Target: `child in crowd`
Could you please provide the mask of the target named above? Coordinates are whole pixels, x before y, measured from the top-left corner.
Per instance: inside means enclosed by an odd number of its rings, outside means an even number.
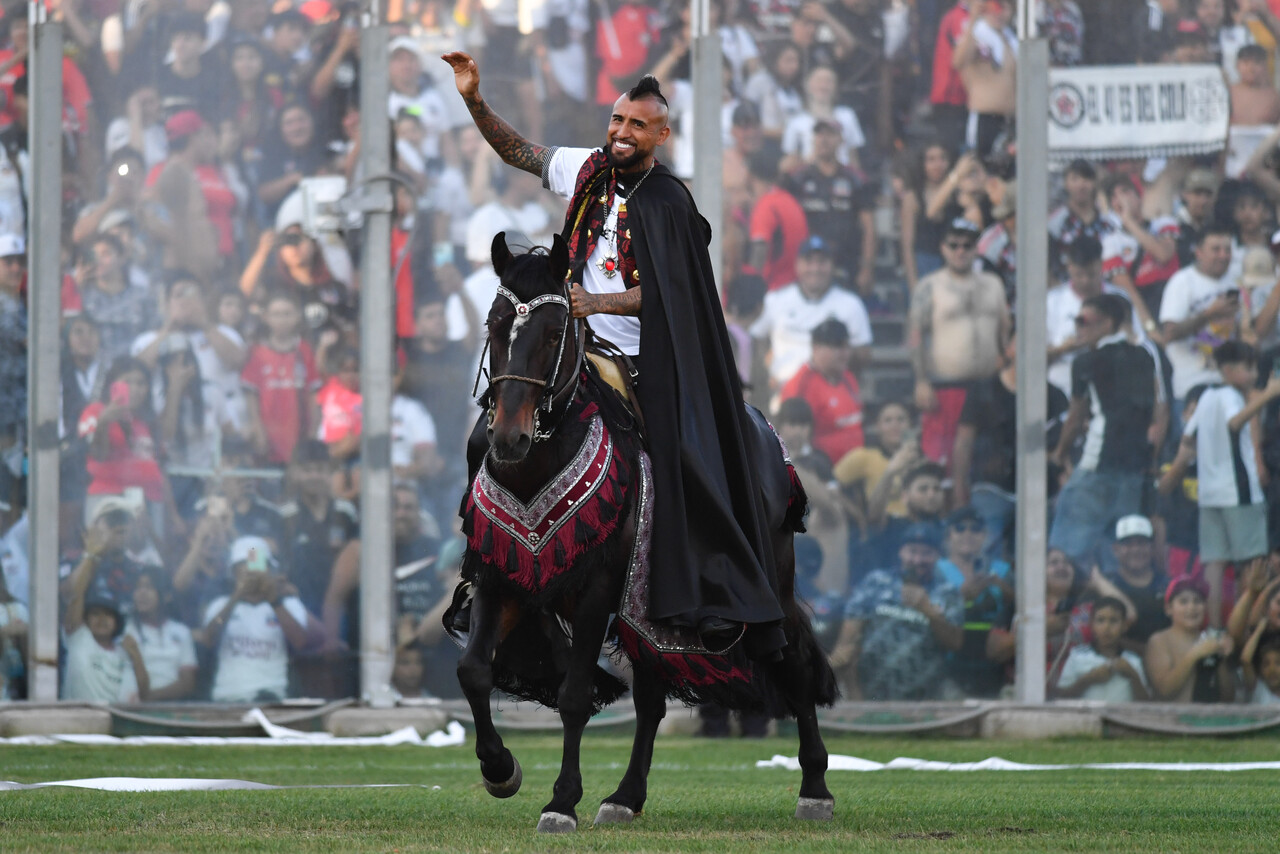
[[[1200,547],[1207,589],[1208,625],[1219,629],[1223,624],[1223,577],[1227,563],[1241,563],[1267,554],[1266,504],[1259,478],[1251,422],[1280,392],[1280,377],[1271,377],[1262,393],[1246,400],[1257,379],[1257,353],[1251,345],[1232,339],[1216,347],[1213,354],[1225,384],[1204,391],[1192,417],[1185,425],[1183,443],[1194,443],[1198,472]]]
[[[1235,646],[1230,635],[1216,630],[1204,630],[1208,589],[1204,580],[1196,576],[1181,576],[1171,581],[1165,597],[1165,607],[1172,624],[1169,628],[1153,634],[1149,640],[1144,660],[1145,668],[1155,699],[1182,703],[1197,702],[1231,702],[1234,698],[1234,677],[1228,659]]]
[[[169,617],[171,589],[167,572],[162,567],[150,566],[142,568],[133,592],[133,615],[126,625],[124,637],[136,642],[148,675],[149,691],[139,698],[145,701],[167,701],[191,699],[196,692],[198,664],[191,631],[188,626]]]
[[[1090,620],[1091,644],[1073,646],[1060,673],[1053,695],[1059,698],[1078,698],[1118,703],[1149,699],[1142,662],[1135,652],[1121,649],[1121,639],[1125,631],[1126,611],[1124,603],[1113,597],[1103,597],[1094,603]]]
[[[1280,705],[1280,635],[1273,631],[1267,632],[1268,622],[1262,619],[1257,625],[1241,652],[1241,665],[1244,687],[1243,695],[1248,698],[1248,702],[1255,705]]]
[[[149,693],[148,673],[136,640],[130,636],[121,637],[125,627],[124,617],[118,603],[103,586],[94,584],[95,569],[112,536],[103,520],[96,520],[85,533],[85,557],[77,566],[70,579],[71,590],[63,620],[64,642],[66,653],[61,699],[104,703],[135,702]]]

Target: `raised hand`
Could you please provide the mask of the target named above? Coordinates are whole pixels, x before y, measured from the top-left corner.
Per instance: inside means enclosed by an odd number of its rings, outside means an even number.
[[[478,67],[474,59],[464,52],[456,51],[441,56],[442,60],[450,64],[454,72],[456,87],[465,100],[478,96],[479,76]]]

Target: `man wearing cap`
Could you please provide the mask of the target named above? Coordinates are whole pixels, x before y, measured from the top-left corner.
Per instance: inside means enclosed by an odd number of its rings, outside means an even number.
[[[1052,273],[1059,281],[1065,276],[1066,251],[1069,245],[1081,236],[1088,235],[1100,241],[1116,229],[1115,223],[1103,215],[1097,204],[1098,175],[1095,167],[1089,160],[1077,159],[1068,163],[1063,178],[1067,201],[1050,213],[1047,225],[1050,241],[1050,264]]]
[[[419,45],[411,36],[399,36],[391,40],[389,47],[388,71],[390,88],[388,99],[388,117],[394,121],[403,109],[411,109],[420,119],[426,132],[423,148],[427,158],[438,158],[440,154],[440,137],[453,127],[448,108],[441,94],[432,85],[431,78],[423,73],[423,56]]]
[[[804,211],[810,234],[822,237],[835,251],[836,276],[847,286],[852,286],[865,297],[870,291],[873,281],[876,241],[873,218],[877,192],[861,170],[841,163],[838,157],[844,132],[838,122],[820,118],[815,123],[812,155],[800,169],[789,174],[784,183]]]
[[[961,506],[946,518],[946,557],[937,565],[947,582],[959,590],[964,606],[964,639],[961,649],[952,657],[950,672],[966,698],[996,698],[1005,683],[1005,665],[988,656],[988,640],[993,629],[1008,632],[1014,608],[1014,592],[1010,577],[1011,565],[1003,559],[989,559],[984,555],[987,527],[982,515],[973,506]]]
[[[779,163],[773,151],[761,150],[750,158],[751,192],[756,201],[751,210],[748,229],[749,233],[748,265],[765,278],[770,290],[777,290],[796,280],[797,255],[809,232],[804,211],[797,200],[779,182]]]
[[[856,448],[864,446],[862,405],[858,381],[849,367],[851,348],[848,328],[839,320],[830,317],[813,328],[811,335],[811,358],[784,386],[781,392],[781,399],[797,397],[808,402],[814,414],[812,443],[834,463]]]
[[[315,620],[298,598],[294,589],[275,570],[275,562],[269,544],[260,537],[246,536],[234,540],[227,565],[236,581],[231,595],[217,597],[205,608],[200,642],[215,652],[216,670],[210,697],[215,702],[263,703],[280,701],[289,697],[288,669],[291,657],[308,645],[308,630]]]
[[[807,239],[801,247],[796,262],[797,281],[781,289],[766,294],[762,313],[749,329],[755,339],[768,339],[770,380],[774,388],[782,388],[811,359],[811,332],[825,320],[834,319],[842,323],[848,333],[849,369],[856,372],[869,363],[872,335],[869,318],[861,299],[854,293],[834,285],[834,265],[831,249],[824,239],[815,235]]]
[[[25,425],[27,410],[27,370],[28,318],[23,288],[26,276],[25,240],[20,236],[15,234],[0,234],[0,451],[5,450],[18,439]]]
[[[948,653],[960,650],[963,642],[964,603],[958,589],[947,582],[937,566],[942,549],[942,532],[936,523],[915,523],[905,531],[897,555],[898,567],[873,570],[863,579],[846,603],[843,627],[830,657],[831,666],[843,675],[849,700],[918,700],[941,699],[948,685],[947,672]]]
[[[708,254],[709,230],[683,183],[654,156],[670,135],[667,101],[656,78],[648,75],[614,102],[603,149],[549,148],[524,139],[486,103],[479,91],[479,70],[471,57],[457,51],[441,57],[454,69],[455,83],[483,137],[508,165],[542,176],[545,186],[570,201],[564,232],[570,255],[570,295],[573,313],[636,360],[639,373],[638,396],[643,409],[654,471],[655,507],[650,618],[697,628],[710,643],[742,635],[748,654],[773,658],[784,645],[775,564],[765,540],[760,492],[746,439],[757,431],[748,418]],[[696,527],[684,508],[697,506]],[[474,450],[485,446],[481,430]]]
[[[1154,564],[1154,530],[1151,522],[1145,515],[1131,514],[1118,519],[1115,528],[1115,540],[1112,547],[1115,559],[1115,572],[1109,574],[1110,579],[1129,598],[1136,610],[1136,618],[1124,633],[1125,647],[1142,655],[1151,634],[1169,627],[1169,619],[1164,610],[1164,594],[1169,583],[1169,576]]]
[[[915,376],[915,403],[921,413],[921,448],[928,457],[945,464],[951,457],[958,421],[970,383],[995,375],[1013,324],[1001,280],[992,273],[975,271],[974,264],[979,227],[960,217],[947,224],[941,244],[944,267],[921,279],[912,295],[908,319],[908,339]]]
[[[164,267],[190,270],[205,282],[230,258],[235,248],[233,214],[237,205],[237,199],[217,164],[218,144],[216,133],[197,111],[188,109],[174,114],[166,120],[165,129],[170,149],[170,157],[148,174],[143,200],[161,205],[168,217],[148,216],[144,225],[164,247]]]

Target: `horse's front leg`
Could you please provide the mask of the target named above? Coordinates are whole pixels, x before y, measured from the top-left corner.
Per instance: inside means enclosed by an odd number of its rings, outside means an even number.
[[[459,682],[471,708],[476,734],[476,754],[480,762],[485,788],[492,795],[499,798],[511,797],[519,790],[522,780],[522,768],[505,746],[492,721],[490,702],[493,685],[492,663],[494,652],[512,626],[518,613],[514,604],[504,599],[495,592],[477,588],[472,603],[469,640],[456,668]]]
[[[577,826],[576,806],[583,794],[580,766],[581,739],[592,710],[594,673],[612,608],[608,601],[606,585],[600,584],[585,594],[577,605],[572,622],[573,635],[566,674],[559,691],[558,702],[564,734],[561,769],[553,787],[553,798],[543,809],[538,825],[538,832],[554,833],[575,831]]]

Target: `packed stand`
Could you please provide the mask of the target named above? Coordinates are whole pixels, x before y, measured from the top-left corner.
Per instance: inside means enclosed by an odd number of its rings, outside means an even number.
[[[316,206],[362,186],[357,4],[314,0],[66,0],[63,121],[61,604],[64,698],[107,702],[207,700],[247,703],[360,694],[360,216],[317,217]],[[1017,297],[1015,88],[1018,54],[1011,0],[716,0],[710,10],[724,53],[721,273],[726,319],[749,400],[769,412],[810,495],[809,533],[797,541],[798,580],[848,696],[871,700],[990,698],[1009,694],[1015,646],[1016,352],[1012,313]],[[1271,547],[1280,545],[1280,380],[1268,381],[1280,337],[1275,258],[1280,98],[1275,85],[1278,0],[1041,0],[1037,14],[1055,67],[1219,62],[1230,84],[1231,155],[1056,163],[1046,224],[1051,250],[1046,328],[1051,508],[1046,607],[1050,695],[1084,699],[1273,702],[1280,691],[1280,594]],[[614,100],[646,71],[662,79],[674,132],[661,156],[683,179],[693,175],[690,8],[686,2],[390,0],[388,123],[393,127],[396,392],[393,405],[395,688],[404,698],[457,695],[453,648],[439,626],[459,569],[457,524],[483,319],[496,290],[488,250],[496,231],[528,246],[549,244],[565,213],[535,177],[504,167],[478,134],[439,54],[459,48],[477,56],[494,109],[540,144],[598,144]],[[24,485],[28,200],[26,3],[8,4],[0,28],[0,476],[0,694],[21,697],[29,583]],[[724,715],[707,717],[708,732],[727,732]]]

